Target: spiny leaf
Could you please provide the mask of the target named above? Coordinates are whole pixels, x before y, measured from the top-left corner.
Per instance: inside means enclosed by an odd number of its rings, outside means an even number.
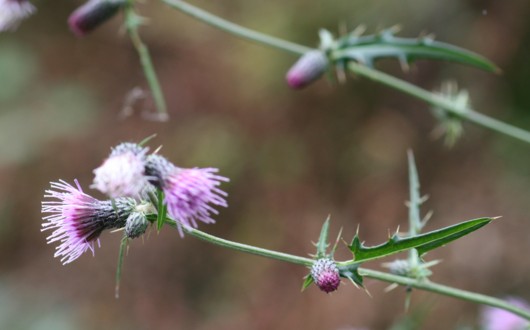
[[[309,274],[305,276],[301,291],[303,292],[308,287],[314,282],[313,277]]]
[[[317,244],[317,250],[316,259],[324,258],[326,255],[326,251],[329,245],[328,243],[329,227],[330,219],[330,218],[329,214],[327,218],[323,224]]]
[[[349,264],[351,265],[342,266],[338,265],[340,276],[349,279],[354,284],[360,287],[364,287],[363,284],[363,277],[358,273],[359,264]]]
[[[405,68],[409,63],[419,59],[429,59],[450,61],[473,66],[486,71],[493,72],[500,72],[500,69],[493,63],[484,57],[476,53],[447,43],[436,41],[431,37],[407,38],[395,37],[393,29],[387,29],[376,35],[360,36],[348,35],[337,40],[336,48],[332,51],[332,58],[338,61],[346,59],[355,60],[368,66],[372,66],[375,60],[383,58],[397,58]]]
[[[402,238],[395,234],[385,243],[372,247],[365,247],[356,234],[349,248],[354,253],[356,263],[381,258],[390,255],[413,248],[417,249],[420,256],[425,253],[431,250],[446,244],[456,239],[466,235],[482,227],[491,222],[494,218],[479,218],[436,230],[412,237]]]

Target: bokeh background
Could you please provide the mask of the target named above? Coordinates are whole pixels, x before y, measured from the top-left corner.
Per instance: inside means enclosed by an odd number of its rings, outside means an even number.
[[[499,297],[514,295],[530,300],[530,264],[527,253],[530,249],[530,146],[466,123],[464,137],[451,150],[431,134],[437,124],[424,103],[364,79],[354,78],[340,86],[323,80],[301,92],[288,89],[283,75],[296,58],[289,54],[238,39],[196,21],[157,2],[139,5],[139,11],[151,21],[141,32],[151,51],[170,110],[171,121],[163,123],[148,121],[141,115],[154,109],[149,99],[134,103],[134,112],[124,116],[125,100],[134,88],[147,88],[136,54],[122,28],[119,16],[84,39],[77,39],[67,30],[66,17],[82,1],[37,2],[38,14],[23,23],[15,33],[0,34],[0,329],[386,329],[412,320],[410,329],[436,329],[477,328],[480,306],[429,293],[414,291],[409,314],[404,309],[405,290],[401,288],[385,293],[386,284],[366,279],[372,298],[345,281],[338,292],[326,296],[314,286],[300,293],[305,268],[222,249],[188,237],[182,239],[170,228],[133,241],[125,260],[120,299],[114,299],[114,279],[120,234],[104,233],[94,259],[89,253],[65,267],[53,255],[55,246],[47,245],[41,229],[40,201],[50,181],[78,179],[88,191],[93,172],[114,145],[124,141],[139,141],[156,132],[151,148],[163,145],[162,153],[181,167],[215,166],[232,181],[222,187],[229,193],[229,208],[219,213],[217,224],[200,228],[220,237],[299,255],[312,254],[322,221],[331,213],[333,236],[343,227],[343,238],[349,242],[358,226],[366,244],[378,244],[399,226],[406,229],[408,188],[406,150],[414,150],[423,191],[431,196],[423,211],[434,210],[429,230],[477,217],[503,215],[502,219],[465,238],[427,255],[429,260],[443,259],[434,269],[433,281]],[[401,36],[413,37],[425,32],[436,34],[437,39],[471,49],[493,60],[504,72],[498,76],[453,63],[419,61],[409,73],[403,73],[395,60],[381,61],[376,67],[428,89],[438,88],[443,81],[451,78],[471,93],[472,104],[477,110],[530,130],[530,4],[526,1],[361,0],[357,1],[235,1],[194,1],[202,7],[245,26],[310,46],[318,45],[317,30],[323,27],[335,32],[341,24],[351,29],[365,23],[370,32],[397,24],[402,26]],[[350,257],[344,245],[339,245],[337,259]],[[379,269],[380,262],[367,265]]]

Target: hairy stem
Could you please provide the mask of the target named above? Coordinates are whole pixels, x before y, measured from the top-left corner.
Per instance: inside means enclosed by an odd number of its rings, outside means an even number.
[[[450,113],[475,124],[508,136],[530,143],[530,133],[524,130],[492,118],[477,112],[469,108],[462,109],[450,100],[387,74],[355,62],[349,62],[348,69],[358,75],[378,82],[403,92],[426,102],[431,105],[439,107]],[[236,36],[268,46],[292,53],[300,55],[312,49],[311,48],[267,35],[241,26],[221,18],[181,0],[160,0],[169,6],[205,23]]]
[[[127,30],[129,36],[138,54],[142,68],[152,94],[155,104],[157,112],[156,120],[165,121],[168,119],[166,102],[152,62],[150,54],[148,49],[141,39],[139,34],[138,27],[141,23],[141,19],[135,12],[133,7],[134,2],[130,1],[124,9],[125,17],[125,23]]]

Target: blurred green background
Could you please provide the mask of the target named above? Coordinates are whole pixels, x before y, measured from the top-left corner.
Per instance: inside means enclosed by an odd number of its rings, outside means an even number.
[[[215,166],[232,181],[222,187],[229,193],[229,208],[220,212],[216,225],[201,226],[205,231],[233,240],[300,255],[312,254],[322,221],[331,213],[333,236],[342,226],[344,239],[349,242],[359,224],[361,237],[370,245],[382,242],[396,227],[406,228],[407,210],[403,202],[408,198],[406,149],[414,150],[423,191],[431,196],[424,209],[435,211],[428,230],[477,217],[503,215],[502,219],[459,241],[429,254],[427,259],[444,259],[434,270],[433,281],[499,297],[516,294],[530,301],[530,263],[525,252],[530,250],[530,146],[465,123],[465,137],[451,150],[430,134],[436,125],[425,104],[364,79],[354,79],[337,87],[323,80],[302,91],[289,90],[283,78],[295,56],[234,38],[153,1],[138,7],[151,23],[140,31],[150,48],[172,117],[168,123],[147,122],[141,114],[154,108],[151,100],[137,102],[133,114],[124,118],[125,97],[136,87],[147,87],[136,54],[122,28],[119,16],[84,39],[77,39],[67,30],[66,17],[80,2],[36,3],[39,11],[15,32],[0,34],[0,329],[323,329],[387,329],[405,317],[403,287],[385,294],[386,284],[367,279],[366,286],[373,297],[345,282],[336,293],[326,295],[313,287],[300,294],[304,268],[218,248],[167,229],[133,241],[125,260],[120,299],[114,299],[114,279],[120,234],[104,233],[94,259],[89,253],[65,267],[53,258],[54,246],[45,245],[47,233],[41,233],[40,200],[50,181],[78,179],[88,191],[93,169],[100,165],[112,146],[124,141],[139,141],[156,132],[151,148],[163,145],[163,154],[180,166]],[[309,46],[318,45],[317,30],[323,27],[336,32],[341,23],[351,29],[365,23],[370,32],[397,24],[402,26],[401,36],[413,37],[425,32],[436,34],[437,39],[473,50],[493,60],[504,72],[498,76],[456,64],[420,61],[405,75],[394,60],[378,62],[379,68],[428,89],[438,88],[443,80],[453,79],[470,92],[473,106],[481,112],[530,130],[530,3],[526,1],[345,0],[313,1],[194,1],[202,7],[245,26]],[[477,325],[479,306],[450,298],[414,291],[410,314],[425,319],[417,329],[451,329]],[[340,244],[337,259],[349,258],[346,247]]]

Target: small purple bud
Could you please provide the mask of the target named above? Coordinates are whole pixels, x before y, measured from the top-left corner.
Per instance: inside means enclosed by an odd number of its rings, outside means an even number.
[[[126,2],[125,0],[90,0],[76,9],[70,16],[68,19],[68,24],[73,33],[77,36],[80,37],[84,36],[115,15]]]
[[[311,275],[314,281],[319,288],[324,292],[329,293],[337,290],[340,284],[340,274],[335,262],[333,260],[326,258],[322,258],[314,262],[311,268]]]
[[[306,53],[291,67],[286,76],[287,83],[291,88],[298,89],[302,88],[319,79],[327,69],[328,64],[328,60],[325,54],[319,50],[313,50]]]

